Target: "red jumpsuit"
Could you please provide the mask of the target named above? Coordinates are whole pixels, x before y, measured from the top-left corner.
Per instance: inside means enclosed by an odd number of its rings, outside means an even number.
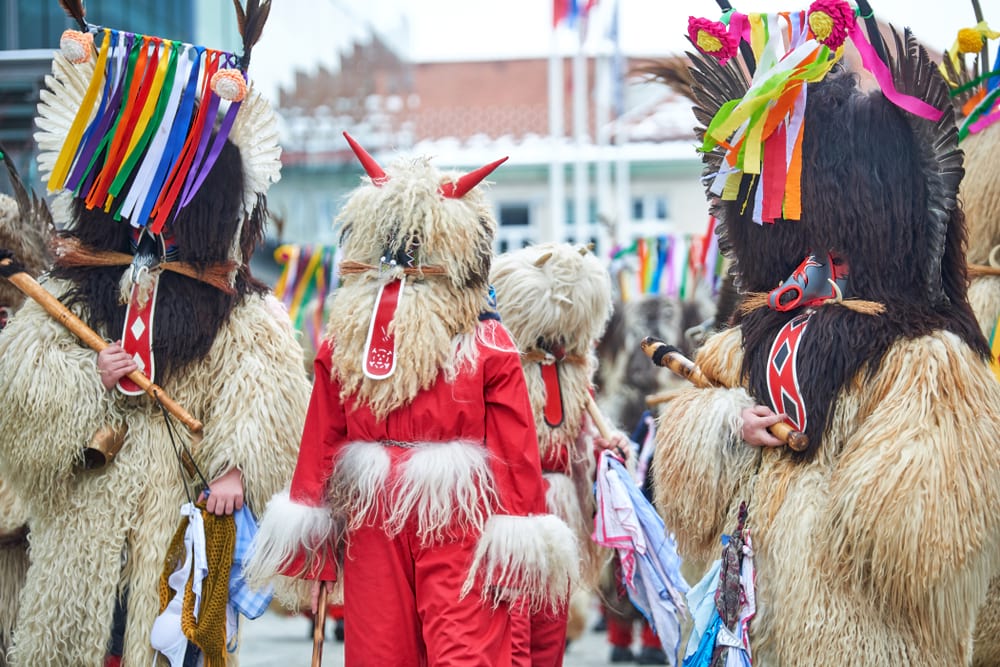
[[[344,546],[342,560],[344,592],[346,665],[379,667],[429,665],[494,666],[511,664],[511,626],[507,597],[494,594],[505,589],[536,597],[546,594],[529,589],[546,580],[536,572],[547,568],[538,545],[570,535],[554,534],[546,511],[534,420],[518,355],[504,327],[490,320],[478,324],[492,345],[477,338],[478,360],[474,368],[464,368],[450,384],[441,376],[408,404],[379,419],[353,395],[342,400],[340,383],[331,376],[332,343],[323,343],[315,362],[315,382],[289,497],[290,503],[319,509],[329,501]],[[283,570],[288,575],[334,580],[336,539],[330,538],[313,546],[325,556],[302,573],[309,549],[300,549]],[[497,525],[514,527],[491,541]],[[510,537],[529,541],[531,548],[511,543]]]

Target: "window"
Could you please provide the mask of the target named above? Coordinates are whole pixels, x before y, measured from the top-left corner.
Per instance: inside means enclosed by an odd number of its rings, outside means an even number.
[[[644,199],[636,197],[632,201],[632,218],[635,220],[643,220],[645,216],[644,208]]]
[[[526,204],[502,204],[499,208],[499,224],[502,226],[526,226],[530,225],[531,219],[529,206]]]
[[[669,217],[668,212],[667,198],[663,196],[659,196],[654,199],[655,213],[656,220],[665,220]]]

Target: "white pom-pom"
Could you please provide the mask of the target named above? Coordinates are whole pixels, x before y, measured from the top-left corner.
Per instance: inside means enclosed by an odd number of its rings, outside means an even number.
[[[65,30],[60,39],[60,48],[64,57],[72,63],[79,64],[86,62],[89,60],[93,51],[93,36],[89,33],[85,33],[74,30]]]
[[[223,69],[216,72],[212,77],[211,86],[212,90],[221,98],[229,101],[236,102],[242,101],[246,95],[247,87],[245,79],[241,71],[234,69]]]

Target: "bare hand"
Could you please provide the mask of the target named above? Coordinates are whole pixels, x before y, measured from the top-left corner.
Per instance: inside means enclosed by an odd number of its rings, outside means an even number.
[[[100,375],[102,384],[107,391],[113,389],[120,379],[138,368],[137,364],[129,353],[125,351],[121,345],[121,341],[115,341],[98,353],[97,362],[97,370]]]
[[[311,611],[314,615],[318,613],[320,588],[321,584],[325,587],[328,598],[333,591],[334,586],[334,582],[330,581],[321,582],[318,580],[313,580],[311,588]]]
[[[233,468],[209,484],[209,491],[205,506],[207,511],[218,516],[229,515],[243,507],[244,493],[241,471],[237,468]],[[199,497],[199,501],[206,499],[203,492]]]
[[[744,408],[741,413],[742,422],[741,437],[748,444],[754,446],[779,447],[785,445],[783,441],[770,433],[767,428],[784,420],[788,417],[782,413],[776,413],[768,407],[759,405],[748,408]]]
[[[605,439],[599,435],[595,435],[594,443],[597,447],[614,451],[618,454],[623,461],[627,462],[630,456],[631,448],[630,440],[622,433],[619,431],[612,433],[610,439]]]

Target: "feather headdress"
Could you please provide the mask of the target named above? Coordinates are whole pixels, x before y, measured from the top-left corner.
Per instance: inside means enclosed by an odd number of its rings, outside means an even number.
[[[733,261],[732,270],[741,293],[776,293],[790,282],[816,253],[834,253],[847,262],[846,299],[828,298],[828,308],[812,304],[811,330],[824,332],[803,338],[797,369],[803,404],[808,408],[810,452],[821,446],[832,401],[861,368],[872,367],[899,337],[913,338],[937,330],[950,330],[981,354],[986,347],[968,303],[963,242],[966,230],[956,194],[964,172],[955,119],[944,77],[910,32],[890,30],[886,42],[882,91],[862,91],[856,76],[835,63],[821,79],[788,84],[787,92],[805,96],[803,108],[778,109],[769,102],[759,107],[760,117],[750,115],[742,136],[751,137],[754,123],[765,117],[761,135],[773,130],[761,143],[759,173],[745,172],[732,165],[737,137],[726,137],[722,146],[709,136],[709,128],[751,97],[769,68],[758,59],[752,80],[741,50],[733,46],[726,62],[702,49],[691,55],[695,111],[710,149],[703,153],[708,197],[717,216],[720,249]],[[769,354],[780,330],[804,310],[801,305],[781,311],[763,307],[741,315],[745,376],[752,394],[764,404],[771,402],[768,382]],[[768,34],[783,45],[788,33],[784,17],[761,16],[757,21],[779,29]],[[794,222],[788,222],[788,192],[797,185],[800,208]],[[935,113],[918,115],[897,104],[906,98]],[[860,31],[853,9],[843,20],[844,34]],[[849,309],[852,299],[884,307],[868,313]],[[755,224],[755,210],[775,212],[773,224]],[[809,13],[791,13],[791,24],[810,26]],[[795,146],[789,146],[788,135],[799,133]],[[744,163],[750,149],[743,140]],[[715,186],[725,180],[720,197]],[[815,26],[804,29],[807,40]],[[767,39],[758,52],[766,54]],[[799,162],[790,157],[799,149]],[[784,193],[768,190],[784,186]],[[790,167],[801,164],[800,174]]]
[[[186,207],[204,183],[228,138],[239,148],[243,164],[243,214],[250,215],[268,186],[279,179],[280,154],[274,114],[266,101],[247,82],[246,65],[269,12],[270,0],[249,0],[246,9],[234,0],[243,39],[243,56],[152,36],[136,34],[89,24],[80,0],[59,0],[81,29],[65,31],[39,104],[36,139],[40,149],[39,165],[50,192],[69,191],[89,209],[100,209],[136,227],[158,233]]]
[[[1000,145],[1000,97],[1000,52],[990,66],[989,52],[991,40],[1000,39],[1000,32],[990,29],[977,2],[973,2],[978,25],[961,29],[953,46],[944,55],[941,69],[951,88],[952,101],[959,116],[959,141],[965,155],[966,174],[961,184],[961,195],[969,232],[967,256],[973,270],[990,275],[1000,272],[1000,183],[995,165]],[[969,66],[966,62],[969,53],[977,55]]]
[[[946,52],[941,66],[942,72],[952,88],[951,95],[963,118],[959,131],[960,142],[971,134],[980,132],[1000,119],[1000,50],[991,70],[989,56],[990,40],[1000,39],[1000,31],[992,30],[983,16],[978,3],[974,1],[973,5],[978,23],[972,27],[960,29],[952,47]],[[966,66],[965,57],[969,53],[978,54],[971,66]]]
[[[864,67],[876,78],[885,95],[900,107],[926,119],[939,120],[942,112],[922,100],[898,90],[882,55],[880,38],[875,34],[874,45],[867,38],[855,10],[844,0],[815,0],[807,11],[747,15],[728,10],[718,22],[691,17],[687,35],[705,61],[715,60],[719,67],[702,68],[702,84],[725,98],[705,100],[712,112],[704,127],[702,151],[718,151],[709,191],[725,200],[736,200],[742,175],[747,173],[760,181],[754,201],[749,203],[756,223],[800,219],[801,211],[802,140],[808,84],[822,80],[841,58],[845,41],[849,38],[860,53]],[[739,63],[738,53],[752,54],[752,60]],[[752,48],[739,50],[745,43]]]

